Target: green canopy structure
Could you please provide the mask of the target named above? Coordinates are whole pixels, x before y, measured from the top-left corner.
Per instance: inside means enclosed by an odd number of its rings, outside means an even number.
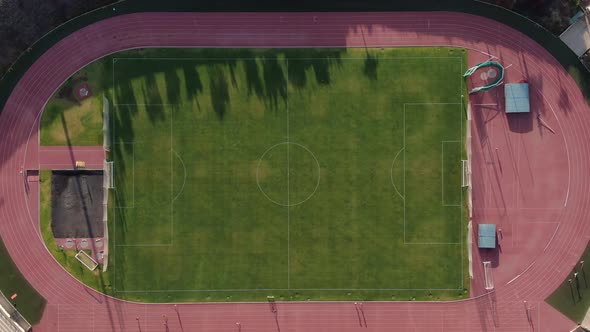
[[[465,72],[463,76],[466,77],[470,76],[477,70],[483,67],[487,67],[489,66],[497,68],[499,70],[499,74],[495,80],[483,86],[473,88],[469,93],[473,93],[481,91],[487,91],[499,85],[503,82],[504,74],[504,67],[500,63],[492,61],[488,61],[477,64],[470,68]]]

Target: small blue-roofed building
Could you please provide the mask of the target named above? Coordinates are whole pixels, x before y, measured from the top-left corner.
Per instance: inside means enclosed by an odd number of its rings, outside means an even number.
[[[478,224],[478,248],[489,248],[491,249],[496,248],[496,224]]]
[[[528,83],[510,83],[504,85],[505,91],[505,113],[530,113],[529,88]]]

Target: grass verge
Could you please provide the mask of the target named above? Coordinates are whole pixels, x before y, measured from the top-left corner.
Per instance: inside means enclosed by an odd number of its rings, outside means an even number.
[[[89,66],[81,70],[66,81],[55,93],[47,103],[41,118],[40,131],[40,142],[42,146],[87,146],[102,145],[103,141],[102,88],[102,72],[99,64]],[[91,92],[91,96],[81,101],[75,99],[73,90],[75,86],[82,83],[87,83]]]
[[[463,74],[466,62],[466,50],[439,47],[431,48],[373,49],[210,50],[164,49],[122,52],[102,60],[104,68],[113,73],[113,87],[104,91],[117,105],[111,111],[116,183],[114,218],[110,218],[112,286],[118,297],[140,301],[237,301],[264,300],[268,294],[284,299],[341,300],[405,300],[460,299],[468,296],[466,253],[466,217],[460,173],[460,159],[465,157],[463,143],[465,115]],[[402,199],[394,191],[393,180],[400,188]]]
[[[51,227],[51,170],[42,170],[40,176],[40,219],[41,233],[46,247],[56,260],[66,271],[85,284],[90,287],[105,294],[112,294],[109,278],[109,272],[102,273],[101,269],[102,265],[93,271],[90,271],[79,262],[75,257],[77,250],[64,250],[58,246],[54,239]]]
[[[17,293],[17,298],[11,301],[23,317],[31,324],[35,324],[40,321],[47,301],[34,289],[20,272],[12,260],[3,243],[0,240],[0,266],[2,270],[0,274],[0,289],[8,299],[12,294]]]
[[[581,323],[590,307],[590,274],[589,266],[590,262],[590,245],[587,246],[580,260],[586,262],[584,268],[579,264],[577,264],[563,282],[545,301],[576,323]],[[577,280],[573,275],[577,272]],[[571,286],[569,281],[571,278]]]

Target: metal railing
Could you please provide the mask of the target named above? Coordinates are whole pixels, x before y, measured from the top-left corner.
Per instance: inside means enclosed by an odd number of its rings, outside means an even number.
[[[30,331],[32,326],[26,320],[16,309],[12,304],[5,296],[0,290],[0,314],[1,318],[6,318],[7,323],[12,325],[14,329],[11,331],[18,331],[25,332]]]

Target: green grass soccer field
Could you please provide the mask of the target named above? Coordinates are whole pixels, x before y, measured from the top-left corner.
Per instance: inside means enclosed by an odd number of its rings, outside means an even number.
[[[468,297],[466,203],[461,183],[466,117],[464,73],[468,54],[462,49],[435,47],[386,49],[277,49],[267,50],[223,49],[163,49],[130,51],[112,55],[87,67],[88,72],[98,73],[96,95],[104,93],[109,100],[115,187],[109,215],[110,238],[109,291],[117,297],[142,301],[227,301],[266,300],[266,295],[285,300],[366,300],[455,299]],[[42,128],[42,137],[61,137],[48,131],[59,130],[59,124]],[[97,133],[84,137],[102,137]]]

